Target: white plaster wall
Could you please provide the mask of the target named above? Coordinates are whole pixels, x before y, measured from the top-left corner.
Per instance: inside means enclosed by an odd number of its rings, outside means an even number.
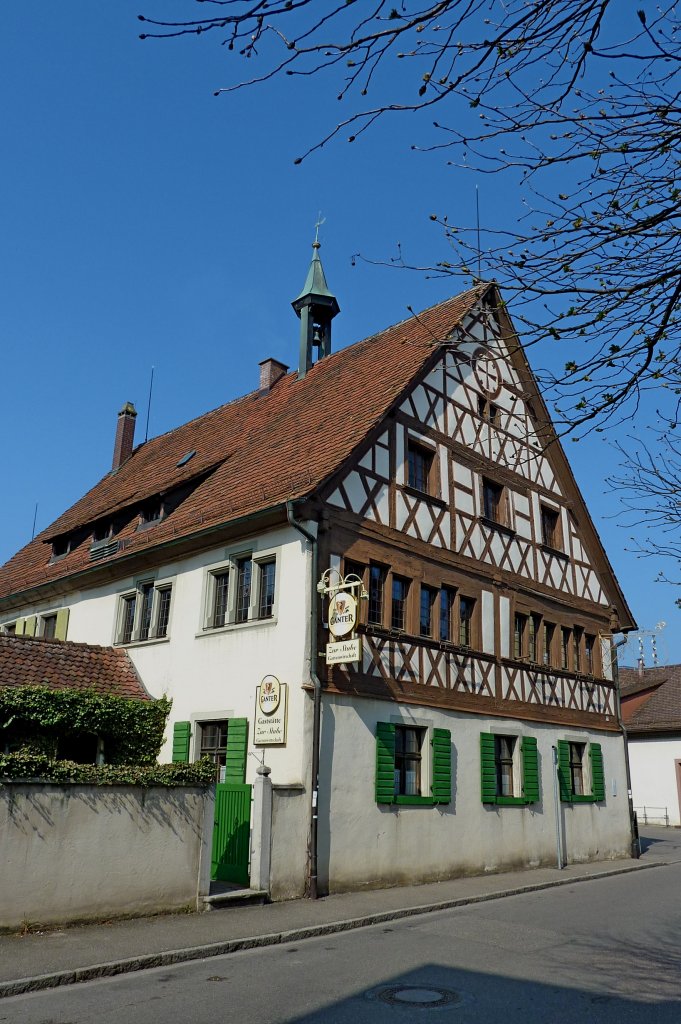
[[[270,896],[275,901],[302,897],[305,891],[307,871],[307,851],[309,835],[310,813],[310,799],[309,790],[304,787],[284,787],[275,785],[273,789]]]
[[[679,795],[676,777],[675,760],[681,760],[681,737],[659,738],[641,738],[629,737],[629,754],[634,808],[656,808],[649,813],[657,815],[665,813],[663,808],[667,808],[671,825],[679,826],[681,822],[679,807]]]
[[[0,786],[0,928],[20,928],[24,922],[52,923],[129,913],[148,913],[197,904],[204,820],[213,823],[212,790],[185,788],[156,788],[69,786],[12,783]]]
[[[254,716],[256,687],[265,674],[272,674],[288,685],[288,729],[286,746],[265,748],[274,783],[300,783],[305,781],[304,704],[309,699],[300,686],[309,681],[310,580],[310,549],[298,532],[286,527],[174,562],[158,565],[156,580],[173,579],[173,591],[168,639],[129,644],[127,650],[148,691],[153,697],[169,696],[173,703],[160,760],[171,760],[173,722],[197,717],[247,717],[252,726]],[[224,561],[227,554],[240,551],[278,551],[275,615],[273,619],[232,625],[222,630],[203,630],[206,568]],[[111,646],[114,639],[118,596],[133,587],[132,575],[95,589],[67,595],[62,603],[70,608],[68,640]],[[247,757],[247,781],[253,781],[257,764],[256,757]],[[22,608],[21,616],[40,612],[40,605]],[[249,750],[261,757],[261,748],[254,748],[249,733]]]
[[[593,740],[602,744],[607,792],[605,804],[559,805],[568,859],[573,862],[629,856],[630,842],[623,738],[618,734],[594,733],[508,719],[496,719],[372,700],[357,700],[354,704],[345,698],[324,696],[320,804],[320,886],[333,892],[369,886],[396,884],[556,863],[555,805],[553,796],[552,747],[558,739]],[[376,721],[397,721],[452,730],[452,801],[450,805],[417,807],[377,805],[374,790]],[[537,736],[543,800],[528,807],[495,807],[481,804],[479,732],[491,730]]]

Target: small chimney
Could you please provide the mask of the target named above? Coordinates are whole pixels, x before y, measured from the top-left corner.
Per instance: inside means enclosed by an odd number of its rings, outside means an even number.
[[[135,424],[137,413],[132,403],[127,402],[118,414],[112,466],[112,472],[116,472],[129,458],[132,453],[134,440]]]
[[[273,358],[269,358],[259,363],[260,369],[260,378],[259,391],[266,393],[288,372],[289,367]]]

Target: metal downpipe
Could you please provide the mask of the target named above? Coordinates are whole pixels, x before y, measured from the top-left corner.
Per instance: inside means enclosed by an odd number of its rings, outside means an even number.
[[[318,553],[317,538],[294,517],[293,502],[289,500],[286,505],[288,523],[301,534],[311,545],[311,589],[310,658],[310,677],[314,687],[313,706],[313,721],[310,816],[310,839],[308,885],[308,899],[318,899],[318,809],[321,709],[321,682],[316,671],[317,661],[317,609],[315,597],[318,572]]]

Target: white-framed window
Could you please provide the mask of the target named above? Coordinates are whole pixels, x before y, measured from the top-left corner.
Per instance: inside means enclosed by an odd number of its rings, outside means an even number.
[[[227,554],[223,561],[206,569],[204,596],[203,631],[213,630],[248,622],[273,620],[276,616],[278,571],[279,557],[277,549],[270,549],[261,551],[240,551]]]
[[[148,578],[138,580],[132,589],[118,596],[114,641],[117,645],[165,639],[169,635],[173,584],[173,579],[158,580]]]

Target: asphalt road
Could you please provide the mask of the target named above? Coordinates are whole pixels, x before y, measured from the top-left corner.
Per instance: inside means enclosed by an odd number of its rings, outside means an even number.
[[[370,1024],[449,1021],[464,1024],[580,1024],[585,1022],[659,1024],[681,1023],[681,862],[666,867],[523,895],[293,944],[264,948],[0,1001],[0,1022],[10,1024],[224,1024],[284,1024]]]

